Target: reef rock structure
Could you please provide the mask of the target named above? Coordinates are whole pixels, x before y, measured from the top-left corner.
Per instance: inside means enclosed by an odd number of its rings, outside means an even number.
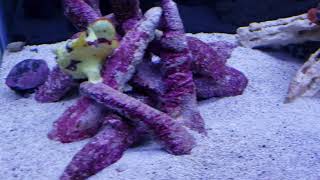
[[[146,136],[156,140],[168,152],[174,155],[186,155],[191,153],[196,143],[188,129],[206,135],[205,121],[198,110],[197,99],[205,99],[213,97],[224,97],[241,95],[249,82],[246,76],[239,71],[226,65],[227,60],[235,47],[227,43],[207,44],[196,38],[187,37],[176,3],[171,0],[161,0],[161,7],[154,7],[143,14],[139,6],[140,2],[136,0],[123,0],[111,1],[113,14],[106,16],[102,16],[99,10],[99,1],[71,0],[65,0],[65,14],[81,32],[76,34],[66,42],[56,53],[57,64],[48,77],[46,81],[36,92],[35,99],[39,102],[43,103],[59,101],[64,97],[75,87],[80,87],[81,97],[71,106],[54,122],[53,127],[48,135],[50,139],[65,143],[69,143],[93,137],[74,157],[66,168],[60,179],[85,179],[95,174],[119,160],[125,151],[133,145],[143,140]],[[160,60],[156,62],[152,60],[156,55]]]

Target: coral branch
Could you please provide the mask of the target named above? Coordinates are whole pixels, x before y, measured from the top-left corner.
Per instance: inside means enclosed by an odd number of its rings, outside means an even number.
[[[97,19],[101,17],[99,13],[98,13],[88,4],[83,0],[64,0],[64,7],[65,15],[72,23],[76,28],[82,31],[82,30],[86,30],[87,26],[91,23],[95,21]],[[90,0],[86,0],[88,1]]]
[[[87,98],[81,98],[76,104],[68,108],[58,120],[54,122],[52,131],[47,135],[50,139],[66,143],[74,142],[94,136],[99,130],[102,121],[103,115],[103,108],[96,104],[91,99]]]
[[[161,8],[151,8],[145,15],[145,19],[133,30],[128,32],[122,40],[119,47],[111,58],[107,60],[104,66],[103,77],[104,83],[116,89],[122,90],[126,83],[130,80],[133,75],[135,71],[135,66],[142,62],[143,57],[146,49],[149,43],[154,37],[154,32],[158,25],[162,12]]]
[[[77,86],[78,84],[72,77],[72,76],[65,73],[61,71],[60,67],[55,67],[50,73],[48,78],[46,82],[41,86],[39,88],[36,92],[35,99],[39,102],[45,103],[48,102],[54,102],[60,100],[68,92],[73,88]]]
[[[189,154],[194,146],[194,141],[192,136],[177,122],[173,119],[167,115],[141,102],[118,91],[117,91],[110,87],[101,83],[96,84],[88,83],[83,83],[80,88],[82,94],[91,98],[102,104],[109,109],[118,113],[126,117],[131,120],[140,121],[144,122],[154,133],[156,136],[164,146],[167,151],[171,153],[176,155]]]
[[[204,121],[199,112],[197,107],[195,86],[193,80],[191,68],[191,55],[190,55],[183,25],[176,4],[170,0],[162,0],[161,4],[164,11],[163,22],[163,35],[160,41],[163,49],[161,50],[160,54],[162,65],[163,76],[166,89],[161,101],[160,109],[174,117],[179,117],[181,116],[186,126],[201,133],[205,133]]]
[[[60,178],[62,180],[66,180],[75,179],[80,180],[85,179],[95,174],[105,168],[109,166],[121,158],[125,150],[129,147],[134,143],[136,138],[132,132],[132,128],[124,122],[118,117],[113,115],[111,116],[107,116],[104,120],[104,126],[99,133],[74,156],[72,160],[66,168],[63,174]]]

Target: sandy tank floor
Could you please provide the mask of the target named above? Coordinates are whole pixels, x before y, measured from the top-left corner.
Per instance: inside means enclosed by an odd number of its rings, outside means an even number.
[[[301,179],[315,180],[320,179],[320,98],[308,99],[301,99],[291,104],[282,104],[291,79],[303,62],[280,53],[267,53],[256,50],[238,47],[229,60],[229,64],[245,73],[251,82],[242,96],[207,100],[199,104],[201,112],[206,122],[208,130],[208,137],[197,137],[198,145],[189,156],[173,156],[163,151],[154,143],[147,143],[142,146],[128,150],[121,160],[91,178],[93,180],[192,180],[235,179],[281,179],[296,180]],[[57,180],[75,153],[85,144],[88,140],[70,144],[63,144],[49,140],[46,136],[53,123],[74,100],[70,98],[58,103],[42,104],[36,103],[32,96],[25,98],[16,95],[4,85],[4,78],[12,67],[18,62],[27,58],[46,59],[51,67],[55,64],[52,52],[60,43],[51,45],[29,46],[19,53],[5,53],[0,75],[0,179],[11,180],[15,179],[32,180]],[[234,36],[218,34],[200,34],[196,36],[208,42],[223,40],[235,42]],[[35,48],[38,49],[38,53],[34,52]]]

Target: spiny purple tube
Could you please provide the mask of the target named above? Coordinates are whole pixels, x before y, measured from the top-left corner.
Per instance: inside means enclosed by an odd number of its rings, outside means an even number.
[[[27,59],[20,62],[13,67],[6,78],[6,85],[12,89],[13,90],[19,92],[23,92],[31,90],[33,90],[44,83],[47,79],[49,72],[50,71],[46,62],[47,61],[41,60],[31,59]]]
[[[100,6],[100,0],[84,0],[87,4],[91,6],[97,13],[99,16],[103,16],[101,15]]]
[[[141,63],[146,49],[149,43],[154,37],[154,32],[157,27],[161,17],[162,13],[161,8],[153,8],[146,12],[145,17],[138,26],[134,29],[128,32],[123,38],[120,44],[120,47],[116,49],[113,56],[109,59],[108,59],[104,65],[103,76],[104,83],[112,87],[121,91],[125,85],[132,77],[135,71],[135,67],[140,63]]]
[[[160,141],[163,145],[166,150],[171,153],[177,155],[189,154],[194,146],[194,140],[192,136],[187,132],[187,130],[176,121],[167,115],[149,106],[110,87],[102,83],[95,84],[89,83],[84,83],[80,86],[80,90],[82,94],[91,98],[95,100],[103,105],[107,108],[118,113],[123,116],[131,120],[140,121],[147,125],[150,129]]]
[[[63,143],[68,143],[77,141],[85,139],[94,136],[98,131],[100,127],[102,121],[103,115],[103,107],[98,105],[92,100],[88,98],[81,98],[76,104],[68,108],[58,120],[53,124],[53,128],[48,135],[49,138],[53,140],[59,141]]]
[[[68,74],[63,72],[57,65],[50,73],[46,82],[36,91],[35,98],[38,102],[44,103],[53,102],[57,101],[64,97],[70,90],[78,85],[78,83],[73,79],[71,75]]]
[[[224,97],[241,95],[244,91],[247,86],[248,82],[248,80],[243,73],[233,68],[226,66],[224,68],[220,68],[220,72],[218,76],[213,79],[212,77],[202,76],[200,75],[198,78],[197,74],[194,79],[196,86],[198,99],[208,99],[214,97]]]
[[[112,0],[110,1],[112,8],[113,12],[118,23],[121,24],[121,31],[123,31],[122,33],[126,32],[134,28],[143,17],[142,10],[141,12],[140,5],[140,1],[138,0]]]
[[[161,71],[163,72],[163,77],[165,85],[165,92],[161,99],[160,109],[174,117],[182,117],[185,126],[200,133],[205,133],[205,123],[198,110],[197,106],[195,85],[193,81],[193,77],[191,69],[191,55],[190,55],[182,21],[179,14],[177,6],[172,0],[162,0],[161,3],[164,13],[163,19],[164,33],[161,39],[162,50],[161,50],[160,54],[162,65]]]
[[[101,17],[92,7],[83,0],[64,0],[64,7],[65,15],[72,23],[78,30],[82,31],[86,30],[86,29],[88,25],[96,20]]]
[[[120,159],[125,151],[136,141],[135,138],[136,138],[131,127],[126,123],[118,117],[114,115],[110,115],[105,117],[104,121],[104,125],[100,132],[74,156],[72,160],[66,168],[64,172],[60,178],[60,180],[83,180],[97,173],[103,169],[109,166]]]

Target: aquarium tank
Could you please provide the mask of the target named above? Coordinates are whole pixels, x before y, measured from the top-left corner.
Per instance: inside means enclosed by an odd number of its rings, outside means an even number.
[[[264,179],[277,180],[320,180],[320,120],[320,0],[145,0],[0,0],[0,180],[158,180],[260,180]]]

